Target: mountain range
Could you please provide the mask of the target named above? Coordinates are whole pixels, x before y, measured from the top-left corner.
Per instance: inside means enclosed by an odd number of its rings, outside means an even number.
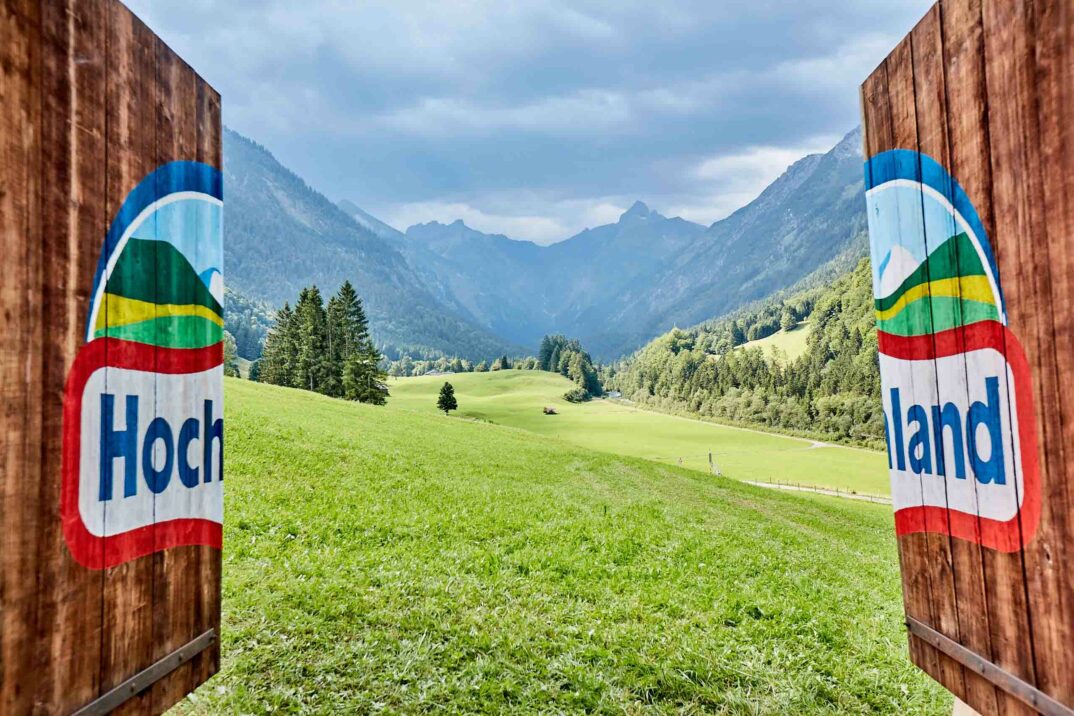
[[[277,161],[267,149],[233,131],[224,130],[226,209],[224,244],[227,287],[246,298],[262,301],[276,307],[296,300],[302,288],[316,283],[325,297],[335,292],[343,281],[349,280],[359,289],[377,342],[390,351],[419,351],[478,358],[523,350],[443,305],[428,290],[425,279],[409,264],[397,245],[359,223]]]
[[[549,247],[477,231],[461,222],[419,224],[400,232],[348,200],[334,205],[277,162],[265,149],[229,130],[224,137],[228,197],[225,242],[228,287],[277,305],[295,297],[302,286],[315,282],[328,292],[349,277],[369,304],[373,331],[381,343],[484,358],[503,352],[533,352],[542,335],[559,332],[578,338],[598,358],[609,359],[628,353],[669,328],[700,323],[792,285],[831,262],[841,260],[848,266],[866,250],[860,130],[854,130],[826,154],[810,155],[793,164],[755,200],[710,227],[663,215],[638,200],[612,224],[594,227]]]

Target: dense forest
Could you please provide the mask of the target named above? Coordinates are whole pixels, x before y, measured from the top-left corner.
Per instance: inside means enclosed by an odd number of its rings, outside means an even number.
[[[834,281],[829,287],[813,289],[686,330],[676,329],[657,339],[630,358],[606,368],[606,385],[636,403],[672,412],[683,412],[762,427],[794,431],[830,439],[882,447],[884,439],[880,396],[871,272],[868,261],[862,260],[853,271]],[[740,344],[783,330],[808,317],[812,326],[804,354],[793,360]]]
[[[225,329],[234,339],[237,356],[253,361],[260,357],[265,339],[274,322],[273,310],[268,304],[250,299],[229,288],[225,288]]]
[[[349,281],[345,281],[337,293],[325,304],[318,288],[314,286],[303,288],[293,309],[286,303],[276,314],[275,322],[266,339],[262,356],[252,369],[251,378],[262,382],[315,391],[326,395],[380,405],[385,403],[388,396],[386,377],[380,366],[382,357],[374,345],[369,333],[369,324],[360,298]]]

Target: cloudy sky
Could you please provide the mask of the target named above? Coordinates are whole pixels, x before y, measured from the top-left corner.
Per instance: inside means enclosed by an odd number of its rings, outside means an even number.
[[[933,0],[665,0],[596,2],[549,0],[420,2],[335,0],[126,0],[128,5],[223,94],[225,123],[270,148],[279,159],[333,200],[347,198],[400,229],[421,221],[461,219],[480,230],[548,243],[613,220],[637,198],[662,212],[708,224],[744,204],[798,157],[828,148],[858,123],[857,86],[930,6]]]

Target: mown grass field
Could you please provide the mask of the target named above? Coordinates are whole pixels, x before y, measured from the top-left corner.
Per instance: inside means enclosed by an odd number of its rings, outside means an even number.
[[[446,380],[453,384],[459,404],[458,416],[497,423],[567,440],[585,448],[680,465],[708,473],[708,453],[711,449],[722,475],[744,480],[793,482],[878,495],[890,495],[886,456],[878,452],[835,446],[817,447],[812,441],[740,429],[637,409],[623,402],[598,400],[573,405],[561,397],[572,385],[556,373],[510,370],[504,371],[391,379],[388,409],[435,413],[437,392]],[[554,406],[559,414],[551,417],[541,412],[544,406]]]
[[[781,352],[782,356],[789,361],[793,361],[806,351],[806,341],[810,332],[810,321],[802,321],[789,331],[780,331],[770,336],[743,344],[744,347],[759,347],[765,350],[767,354],[774,355],[776,349]]]
[[[788,495],[645,460],[582,449],[566,441],[480,422],[346,403],[305,392],[226,380],[227,464],[222,671],[178,708],[191,713],[419,713],[670,713],[799,714],[950,713],[950,698],[908,663],[890,508],[815,496]]]

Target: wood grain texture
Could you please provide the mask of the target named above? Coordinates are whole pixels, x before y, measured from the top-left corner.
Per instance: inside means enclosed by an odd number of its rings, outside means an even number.
[[[155,145],[154,166],[160,166],[173,161],[196,160],[197,128],[197,75],[158,38],[153,38],[157,78],[157,98],[155,104]],[[154,619],[153,660],[161,659],[196,636],[194,614],[198,580],[202,578],[192,547],[177,547],[155,553],[152,557],[154,586]],[[155,684],[151,690],[152,710],[158,713],[170,707],[193,689],[193,664],[188,662]],[[158,335],[157,346],[162,345],[163,336]]]
[[[105,152],[105,97],[107,4],[102,0],[67,0],[42,4],[44,93],[51,111],[42,112],[42,146],[44,171],[44,261],[48,269],[42,288],[47,339],[43,389],[42,476],[39,495],[42,525],[56,525],[60,520],[62,410],[66,375],[84,338],[84,325],[101,240],[108,222],[103,205]],[[101,644],[102,574],[82,568],[69,558],[61,531],[46,529],[41,532],[36,640],[42,647],[36,655],[37,705],[47,711],[68,711],[95,698],[100,689],[100,649],[84,649],[85,644]]]
[[[105,570],[91,570],[74,561],[64,540],[60,511],[64,389],[68,371],[83,344],[94,276],[107,229],[128,192],[161,163],[177,159],[200,160],[221,167],[220,97],[117,0],[0,0],[0,249],[5,257],[0,293],[0,421],[0,714],[68,714],[220,622],[220,551],[209,547],[170,549]],[[220,662],[218,645],[124,705],[117,713],[161,713],[214,673]]]
[[[196,593],[192,597],[194,608],[194,632],[200,634],[212,628],[220,636],[222,559],[222,551],[211,547],[202,546],[190,548],[196,553],[196,572],[200,575]],[[223,160],[221,100],[220,95],[205,82],[199,81],[196,86],[197,161],[223,171]],[[202,683],[219,670],[220,662],[220,638],[210,648],[197,656],[192,663],[192,684],[196,686]]]
[[[940,4],[948,142],[948,155],[944,163],[971,197],[989,236],[995,235],[991,196],[991,166],[988,151],[987,105],[984,67],[982,13],[980,0],[950,0]],[[988,631],[988,649],[976,633],[972,644],[968,639],[964,644],[1000,666],[1026,662],[1030,638],[1024,586],[1022,582],[1023,559],[1021,554],[1009,555],[981,548],[984,587],[983,602],[975,602],[975,596],[963,599],[968,609],[984,615]],[[1017,713],[1025,710],[1020,702],[999,693],[999,712]],[[975,701],[969,694],[968,703],[981,713],[991,713],[991,700]]]
[[[914,86],[917,150],[949,165],[950,154],[947,127],[947,102],[943,55],[941,12],[938,4],[919,22],[910,35]],[[947,537],[957,632],[956,640],[981,654],[992,654],[987,610],[980,608],[986,602],[981,547],[971,542]],[[992,713],[997,711],[996,690],[988,681],[968,669],[964,674],[965,691],[961,698],[981,712]],[[936,392],[937,403],[970,404],[966,363],[963,358],[961,372],[954,382],[937,379]],[[931,235],[929,227],[925,226],[926,253],[957,233],[953,220],[941,235]],[[953,200],[953,187],[947,186],[947,197]],[[942,442],[934,447],[938,451],[943,450]]]
[[[1044,383],[1040,389],[1057,391],[1046,395],[1066,396],[1074,385],[1074,356],[1069,352],[1074,345],[1069,321],[1073,318],[1069,291],[1074,287],[1074,187],[1070,174],[1073,163],[1071,124],[1074,118],[1074,53],[1071,49],[1074,15],[1069,2],[1034,2],[1026,4],[1021,28],[1025,33],[1026,79],[1032,87],[1032,106],[1025,107],[1026,141],[1034,144],[1030,158],[1037,162],[1038,201],[1042,209],[1040,243],[1047,246],[1047,279],[1036,285],[1038,305],[1048,306],[1044,340],[1039,347]],[[1047,618],[1033,620],[1038,687],[1064,703],[1074,703],[1074,654],[1070,647],[1074,640],[1074,575],[1070,572],[1074,555],[1074,519],[1069,508],[1074,495],[1068,462],[1074,454],[1074,413],[1067,400],[1045,399],[1041,408],[1056,448],[1048,451],[1048,474],[1043,486],[1045,511],[1042,515],[1042,539],[1027,552],[1030,610]]]
[[[894,138],[890,106],[888,62],[884,62],[863,84],[861,94],[863,121],[863,143],[866,156],[871,156],[894,146]],[[923,549],[924,539],[918,534],[900,540],[899,551],[900,568],[907,615],[931,625],[935,623],[924,566]],[[934,678],[940,678],[939,660],[942,655],[932,647],[914,635],[908,635],[910,654],[913,661]]]
[[[156,138],[154,110],[158,89],[153,33],[119,2],[111,6],[107,103],[108,107],[106,214],[113,218],[129,192],[154,169]],[[151,554],[105,570],[103,619],[107,625],[102,653],[102,691],[106,691],[153,662],[154,579],[153,558]],[[142,692],[117,709],[120,714],[150,713],[152,703],[150,694]],[[110,505],[106,504],[104,522],[108,524]],[[124,270],[136,270],[129,261]]]
[[[1074,408],[1065,396],[1074,386],[1074,313],[1070,300],[1074,280],[1074,5],[1064,0],[940,0],[862,86],[866,157],[893,148],[917,150],[942,164],[971,199],[993,247],[1011,329],[1029,361],[1035,410],[1042,509],[1038,528],[1017,522],[1021,536],[1032,534],[1021,551],[1001,552],[962,539],[942,537],[941,525],[927,525],[928,533],[899,536],[906,612],[1063,703],[1074,706],[1074,496],[1068,456],[1074,455]],[[981,713],[1032,713],[1032,709],[968,672],[958,674],[911,637],[911,659]],[[967,380],[937,381],[934,397],[926,390],[915,399],[965,402],[973,371],[967,367]],[[1020,472],[1013,481],[1020,497],[1025,489]],[[1001,350],[1012,351],[1009,337]]]
[[[26,713],[33,707],[34,663],[32,651],[26,647],[33,643],[37,593],[35,575],[37,544],[41,529],[38,496],[30,491],[42,478],[38,449],[42,426],[41,383],[43,368],[42,283],[41,164],[40,68],[41,38],[40,6],[32,0],[4,0],[0,5],[0,168],[0,245],[4,258],[4,276],[0,284],[0,316],[5,338],[0,343],[0,394],[4,423],[0,435],[0,460],[3,467],[3,482],[0,486],[0,579],[0,639],[0,663],[4,664],[0,684],[0,713]]]

